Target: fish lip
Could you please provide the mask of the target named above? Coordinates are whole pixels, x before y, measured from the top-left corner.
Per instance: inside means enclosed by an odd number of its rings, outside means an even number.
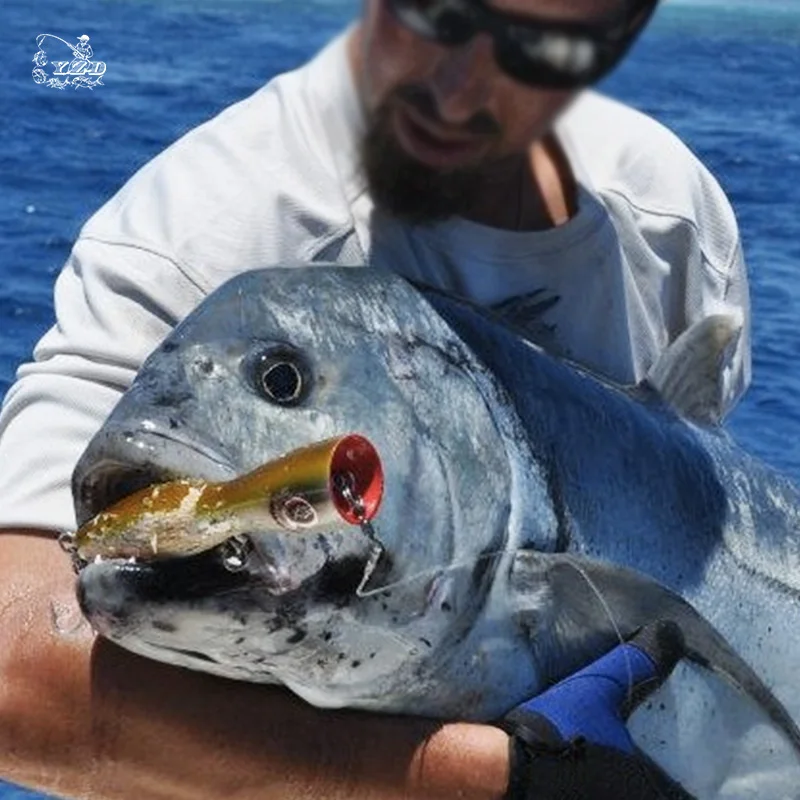
[[[247,572],[232,573],[224,569],[219,555],[215,548],[202,554],[157,562],[133,562],[122,559],[108,559],[87,564],[79,571],[76,586],[77,599],[83,615],[99,633],[113,640],[122,640],[141,625],[140,613],[143,609],[168,607],[174,604],[184,606],[216,599],[232,598],[239,594],[250,595],[250,577]]]
[[[209,597],[247,588],[251,577],[247,570],[232,573],[224,568],[219,552],[221,545],[199,554],[150,562],[121,559],[107,559],[87,564],[81,571],[79,577],[79,600],[84,611],[97,608],[86,605],[86,591],[93,581],[101,586],[111,579],[115,584],[115,590],[122,589],[127,597],[156,602],[184,601]]]
[[[138,490],[154,484],[182,478],[197,478],[209,480],[228,480],[239,474],[230,460],[218,452],[154,428],[120,431],[113,429],[101,433],[90,445],[79,461],[73,473],[72,487],[77,523],[79,527],[118,501]]]

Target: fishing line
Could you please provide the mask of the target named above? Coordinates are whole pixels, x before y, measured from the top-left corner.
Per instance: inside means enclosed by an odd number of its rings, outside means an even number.
[[[573,558],[568,555],[564,554],[565,563],[572,567],[584,580],[599,601],[609,620],[620,644],[624,644],[625,640],[610,608],[602,592],[580,564]],[[656,789],[661,790],[656,781],[651,770],[647,768],[641,756],[637,756],[635,764],[650,785]],[[628,673],[628,693],[630,698],[634,688],[631,660],[627,652],[623,652],[624,660]]]
[[[479,562],[490,559],[494,559],[504,555],[515,554],[516,550],[503,549],[487,552],[452,563],[446,566],[438,566],[429,568],[405,577],[399,580],[368,589],[365,587],[376,568],[383,551],[381,547],[380,553],[374,548],[365,568],[364,576],[355,593],[360,598],[368,598],[376,596],[386,591],[402,587],[422,579],[432,577],[438,577],[461,569],[474,567]]]
[[[602,592],[587,573],[585,569],[571,556],[564,554],[563,557],[565,562],[575,570],[584,580],[600,602],[617,636],[619,644],[624,644],[625,640],[609,606],[604,597]]]

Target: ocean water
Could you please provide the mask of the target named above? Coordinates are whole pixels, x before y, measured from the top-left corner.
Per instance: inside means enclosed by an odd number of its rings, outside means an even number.
[[[0,9],[7,50],[0,103],[0,398],[12,382],[15,369],[52,321],[52,284],[82,224],[136,169],[185,132],[260,86],[272,75],[300,64],[357,13],[356,0],[4,0]],[[714,172],[730,196],[740,222],[751,279],[753,310],[754,378],[752,388],[727,423],[737,439],[748,449],[800,481],[800,373],[793,359],[800,357],[800,4],[797,0],[668,0],[626,64],[606,82],[605,90],[650,113],[675,130]],[[51,33],[72,41],[84,32],[90,36],[95,59],[107,62],[104,84],[91,91],[58,90],[35,84],[31,77],[37,34]],[[37,796],[0,783],[1,800],[20,800]]]

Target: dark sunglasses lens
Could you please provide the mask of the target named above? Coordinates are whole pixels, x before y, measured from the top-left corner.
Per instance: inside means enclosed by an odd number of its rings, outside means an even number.
[[[506,36],[496,44],[495,52],[498,63],[508,74],[521,82],[534,86],[568,90],[587,86],[599,79],[606,69],[598,45],[590,40],[570,38],[557,34],[543,33],[537,36]]]
[[[467,5],[455,0],[390,0],[390,7],[399,21],[407,27],[422,36],[445,45],[457,45],[465,43],[475,35],[476,30]]]

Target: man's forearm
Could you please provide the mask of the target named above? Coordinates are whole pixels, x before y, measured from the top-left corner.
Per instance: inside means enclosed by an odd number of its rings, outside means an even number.
[[[314,709],[283,690],[232,682],[147,661],[96,638],[80,615],[74,596],[74,580],[68,560],[51,537],[0,531],[0,777],[69,797],[148,800],[220,798],[344,799],[437,797],[500,798],[507,782],[507,738],[501,731],[487,726],[451,725],[441,727],[430,721]]]

